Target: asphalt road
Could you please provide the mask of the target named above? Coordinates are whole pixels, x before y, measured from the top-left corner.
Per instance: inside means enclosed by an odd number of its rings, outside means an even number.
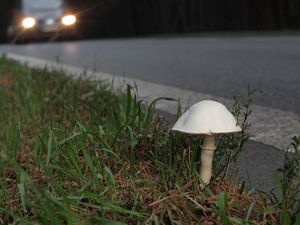
[[[223,97],[230,98],[235,95],[244,96],[247,91],[248,83],[252,89],[260,89],[263,93],[256,93],[254,100],[256,104],[267,106],[300,114],[300,37],[254,37],[230,38],[185,38],[145,39],[111,40],[103,40],[42,44],[18,45],[13,46],[7,45],[0,46],[0,51],[6,51],[45,59],[58,61],[68,64],[110,73],[178,87]]]
[[[105,72],[116,75],[139,79],[155,83],[168,85],[231,99],[233,95],[245,96],[248,84],[253,89],[259,89],[263,92],[255,92],[254,103],[259,105],[290,112],[300,117],[300,37],[253,37],[227,38],[182,38],[107,40],[102,40],[41,44],[17,45],[0,45],[0,51],[13,53],[59,62],[82,68]],[[273,171],[282,165],[284,152],[273,147],[258,142],[250,141],[245,147],[245,151],[240,161],[240,175],[255,187],[266,189],[272,189],[271,175]],[[165,114],[169,120],[175,119],[173,115]],[[278,123],[285,123],[282,117]]]

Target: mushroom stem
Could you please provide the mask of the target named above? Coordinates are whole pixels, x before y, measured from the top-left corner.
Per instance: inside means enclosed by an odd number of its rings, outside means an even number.
[[[201,167],[200,176],[202,180],[205,184],[208,184],[210,181],[212,173],[212,165],[214,153],[214,151],[216,148],[215,141],[215,137],[212,135],[205,135],[204,138],[203,149],[202,147],[201,154]]]

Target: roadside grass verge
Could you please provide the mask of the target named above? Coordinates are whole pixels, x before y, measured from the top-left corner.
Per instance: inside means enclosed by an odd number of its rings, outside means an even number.
[[[129,86],[123,91],[112,92],[112,88],[105,82],[88,80],[83,77],[76,79],[67,76],[61,71],[50,71],[46,69],[33,69],[2,56],[0,60],[0,223],[7,224],[165,224],[275,224],[281,221],[296,221],[296,200],[291,207],[290,200],[284,202],[274,196],[263,193],[259,195],[245,190],[244,185],[235,186],[226,178],[230,163],[237,160],[245,142],[249,137],[247,130],[248,126],[247,119],[251,112],[250,108],[251,98],[243,105],[237,99],[232,107],[233,114],[241,118],[243,133],[218,138],[219,145],[215,159],[218,163],[214,165],[215,176],[209,187],[203,188],[198,174],[201,138],[187,137],[170,131],[170,125],[155,113],[155,102],[168,99],[159,98],[148,105],[137,97],[135,88]],[[290,192],[286,193],[294,177],[288,180],[281,180],[286,170],[277,173],[278,180],[286,197],[294,199]],[[297,162],[287,158],[287,162],[296,168]],[[299,144],[295,138],[295,148],[299,148]]]

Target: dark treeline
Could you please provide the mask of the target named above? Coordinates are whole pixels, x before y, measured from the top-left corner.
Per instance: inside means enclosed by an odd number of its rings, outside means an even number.
[[[278,30],[283,29],[287,30],[296,29],[300,29],[300,0],[83,0],[67,0],[70,6],[79,16],[82,32],[92,37],[128,36],[167,33],[198,32],[223,31],[256,30]],[[8,20],[7,13],[10,1],[2,1],[0,7],[0,27],[4,27]]]
[[[93,33],[102,36],[139,35],[162,33],[199,32],[220,31],[259,30],[278,30],[283,29],[287,30],[300,28],[300,0],[101,0],[89,0],[82,3],[82,10],[88,5],[92,8],[82,15],[82,19],[87,29],[91,28]],[[79,1],[69,0],[73,4]]]

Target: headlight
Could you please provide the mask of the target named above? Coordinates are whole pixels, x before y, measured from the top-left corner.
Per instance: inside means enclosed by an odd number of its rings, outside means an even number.
[[[22,26],[27,29],[30,28],[34,27],[36,23],[36,20],[34,18],[30,17],[25,17],[27,18],[24,18],[22,22]]]
[[[63,17],[61,21],[64,25],[69,26],[75,24],[76,20],[76,17],[73,15],[67,15]]]

